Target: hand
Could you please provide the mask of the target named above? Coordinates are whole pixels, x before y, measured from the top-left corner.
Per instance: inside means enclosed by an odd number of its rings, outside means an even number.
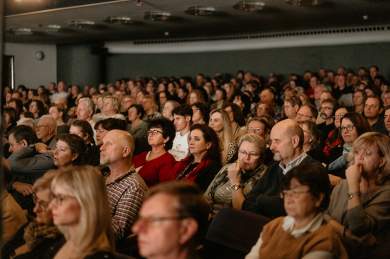
[[[233,184],[240,184],[241,175],[240,174],[240,165],[238,159],[237,161],[229,166],[227,171],[227,175],[232,185]]]
[[[36,143],[35,146],[35,150],[39,153],[44,153],[48,152],[48,146],[46,144],[42,143]]]
[[[23,196],[27,196],[32,194],[33,193],[32,186],[33,185],[25,183],[19,182],[14,182],[12,185],[13,189],[14,189],[18,192],[22,194]]]
[[[354,164],[350,166],[349,166],[346,171],[346,177],[348,184],[349,188],[349,192],[355,192],[359,191],[360,187],[359,188],[362,175],[362,165],[360,164]]]
[[[342,178],[331,174],[328,174],[329,179],[331,184],[333,187],[337,185],[341,182]]]

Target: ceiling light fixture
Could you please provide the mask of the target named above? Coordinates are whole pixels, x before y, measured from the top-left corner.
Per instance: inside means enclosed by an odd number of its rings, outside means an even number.
[[[22,28],[17,28],[11,29],[8,31],[14,34],[19,36],[28,35],[32,35],[34,33],[32,29],[30,28],[24,27],[20,27]]]
[[[320,0],[285,0],[285,2],[291,5],[300,7],[309,6],[317,6],[321,4],[323,2]]]
[[[69,23],[69,25],[77,28],[91,27],[95,25],[95,22],[93,21],[81,19],[77,19],[75,20],[71,20]]]
[[[54,33],[52,32],[59,32],[62,28],[62,26],[57,24],[50,24],[46,26],[45,31],[50,33],[50,32]]]
[[[105,19],[106,24],[107,23],[114,24],[118,24],[127,25],[133,23],[131,18],[127,16],[110,16]]]
[[[145,12],[144,19],[148,20],[157,21],[166,21],[170,19],[171,17],[171,13],[163,11],[148,11],[150,12]]]
[[[232,7],[238,10],[249,12],[255,12],[262,11],[264,8],[266,4],[264,2],[256,0],[241,0],[236,4]]]
[[[198,16],[208,16],[212,15],[216,13],[216,8],[215,8],[211,6],[190,6],[186,11],[187,14]]]

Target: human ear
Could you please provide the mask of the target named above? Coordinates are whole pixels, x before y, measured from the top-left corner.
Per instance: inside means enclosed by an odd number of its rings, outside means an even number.
[[[186,218],[188,219],[183,219],[181,223],[180,234],[179,240],[180,244],[185,244],[197,233],[198,229],[198,224],[195,219],[191,218]]]

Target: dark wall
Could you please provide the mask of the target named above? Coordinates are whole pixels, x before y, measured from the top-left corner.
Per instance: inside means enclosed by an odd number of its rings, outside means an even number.
[[[96,85],[105,80],[105,71],[104,50],[98,46],[90,45],[64,45],[62,46],[57,46],[57,74],[58,80],[65,80],[68,84],[72,83],[81,85],[90,84]]]
[[[224,52],[199,53],[191,54],[176,54],[136,55],[127,54],[113,55],[109,57],[107,65],[107,76],[110,81],[123,77],[133,77],[146,75],[151,76],[190,75],[194,75],[198,72],[202,72],[208,75],[212,75],[218,72],[229,72],[233,73],[240,69],[252,71],[262,75],[266,75],[271,72],[276,72],[280,74],[287,74],[291,72],[302,73],[306,70],[313,70],[317,71],[320,67],[325,67],[335,69],[340,65],[355,69],[360,66],[369,66],[376,63],[381,68],[384,75],[390,79],[390,43],[379,43],[377,44],[347,45],[315,47],[289,48]]]
[[[91,52],[91,46],[87,45],[58,46],[58,79],[63,79],[70,83],[84,84],[88,83],[97,84],[103,81],[105,76],[110,83],[116,79],[126,77],[153,76],[169,76],[194,75],[198,72],[202,72],[208,75],[212,75],[218,72],[226,72],[235,73],[238,69],[248,70],[263,75],[273,72],[286,75],[292,72],[301,74],[306,70],[317,70],[322,67],[334,69],[341,65],[354,69],[360,66],[369,66],[376,63],[380,68],[383,75],[390,80],[390,43],[369,44],[311,47],[285,48],[257,50],[184,54],[123,54],[109,55],[105,65],[100,56]]]

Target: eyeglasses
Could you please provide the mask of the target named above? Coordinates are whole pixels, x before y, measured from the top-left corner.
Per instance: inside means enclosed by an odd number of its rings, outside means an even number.
[[[49,206],[49,202],[44,201],[37,198],[36,193],[33,193],[32,196],[34,204],[40,209],[43,210],[47,210]]]
[[[153,216],[145,217],[139,216],[135,223],[136,224],[143,224],[143,226],[147,228],[157,223],[167,221],[172,221],[181,220],[189,217],[184,216],[163,216],[159,217],[157,216]]]
[[[342,131],[349,130],[347,131],[351,131],[356,127],[353,125],[349,125],[347,126],[341,126],[340,129]]]
[[[148,130],[147,133],[149,135],[163,134],[163,132],[159,130]]]
[[[298,198],[301,194],[308,193],[311,191],[309,190],[303,190],[291,189],[289,190],[283,190],[280,195],[282,199],[283,198],[289,197],[294,198]]]
[[[260,154],[253,152],[249,152],[242,150],[237,151],[242,155],[245,156],[253,157],[257,157],[261,155]]]
[[[334,118],[337,119],[342,119],[343,118],[345,114],[341,114],[343,115],[335,115]]]
[[[71,195],[59,194],[52,194],[52,200],[53,204],[57,205],[61,205],[64,201],[72,198],[76,198],[75,197]]]

